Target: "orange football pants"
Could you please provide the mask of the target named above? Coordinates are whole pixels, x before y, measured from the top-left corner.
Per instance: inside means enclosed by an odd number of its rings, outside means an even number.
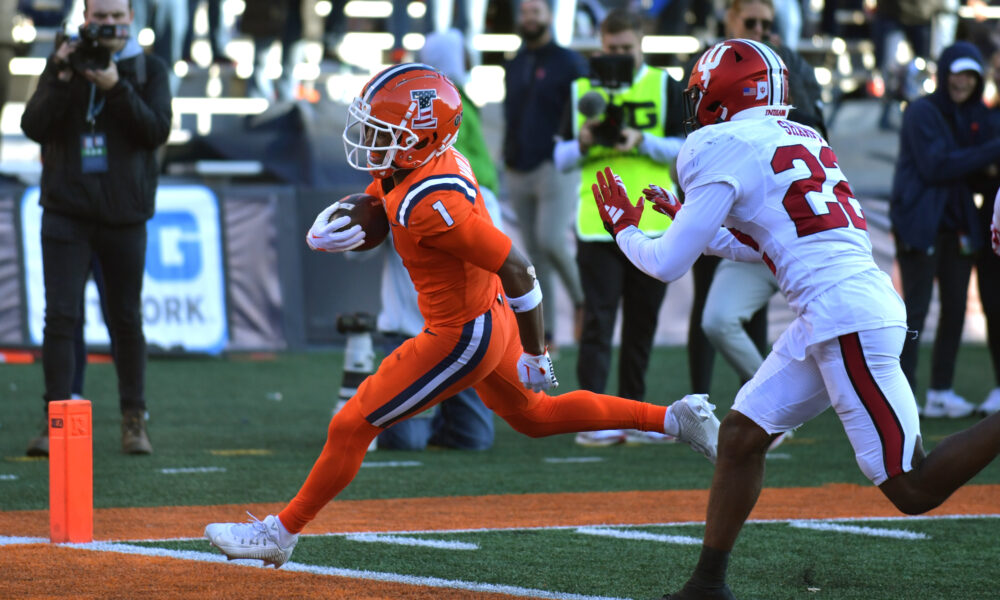
[[[300,532],[357,474],[370,443],[384,428],[429,408],[464,389],[473,387],[487,406],[519,432],[535,437],[582,431],[626,428],[662,432],[667,407],[580,390],[554,396],[525,389],[517,376],[516,365],[522,351],[515,316],[506,305],[498,300],[488,312],[463,326],[430,328],[408,340],[383,360],[377,370],[362,383],[357,392],[331,420],[325,445],[300,491],[279,516],[283,525],[292,533]]]

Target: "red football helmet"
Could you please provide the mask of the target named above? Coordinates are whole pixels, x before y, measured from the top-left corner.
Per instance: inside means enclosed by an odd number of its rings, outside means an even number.
[[[762,43],[745,39],[731,39],[718,43],[705,51],[694,66],[685,92],[687,117],[684,123],[692,129],[729,120],[737,113],[750,107],[786,105],[788,73],[784,63],[774,50]]]
[[[458,90],[445,76],[432,67],[417,63],[405,63],[387,68],[376,75],[366,84],[350,106],[343,136],[348,163],[354,168],[370,172],[378,179],[389,177],[396,169],[410,169],[418,167],[443,152],[454,143],[462,120],[462,102]]]

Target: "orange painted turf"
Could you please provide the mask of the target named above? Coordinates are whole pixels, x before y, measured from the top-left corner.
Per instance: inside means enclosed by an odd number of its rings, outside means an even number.
[[[3,575],[3,598],[13,598],[246,598],[237,592],[251,585],[258,597],[446,600],[511,598],[505,595],[367,581],[222,564],[95,552],[45,544],[8,546],[0,550],[0,571]],[[581,493],[343,501],[335,501],[307,528],[306,533],[508,528],[704,521],[707,490]],[[129,540],[201,537],[205,523],[216,521],[243,521],[246,509],[260,516],[279,511],[281,504],[95,509],[94,535],[96,540]],[[765,488],[751,518],[760,520],[899,516],[894,507],[872,486],[836,484],[813,488]],[[974,485],[962,488],[941,507],[929,514],[995,514],[1000,485]],[[48,511],[0,511],[0,534],[9,536],[48,537]]]

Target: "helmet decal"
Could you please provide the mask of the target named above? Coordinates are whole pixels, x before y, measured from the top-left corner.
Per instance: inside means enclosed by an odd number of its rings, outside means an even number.
[[[726,51],[731,47],[721,44],[719,44],[706,51],[698,62],[697,69],[701,76],[701,84],[707,88],[710,84],[712,70],[721,64],[722,57]]]
[[[437,127],[437,120],[434,116],[433,109],[433,100],[437,98],[437,90],[433,89],[410,90],[410,96],[417,104],[417,113],[412,119],[411,123],[413,129],[432,129]]]

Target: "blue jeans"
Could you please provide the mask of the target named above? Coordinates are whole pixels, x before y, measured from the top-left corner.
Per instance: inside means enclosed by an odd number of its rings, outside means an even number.
[[[428,444],[463,450],[485,450],[492,446],[494,435],[493,412],[486,407],[473,389],[469,388],[443,401],[428,411],[429,415],[419,414],[391,426],[379,435],[377,445],[379,449],[406,450],[424,450]],[[382,334],[384,351],[386,355],[403,343],[407,338],[397,334]]]

